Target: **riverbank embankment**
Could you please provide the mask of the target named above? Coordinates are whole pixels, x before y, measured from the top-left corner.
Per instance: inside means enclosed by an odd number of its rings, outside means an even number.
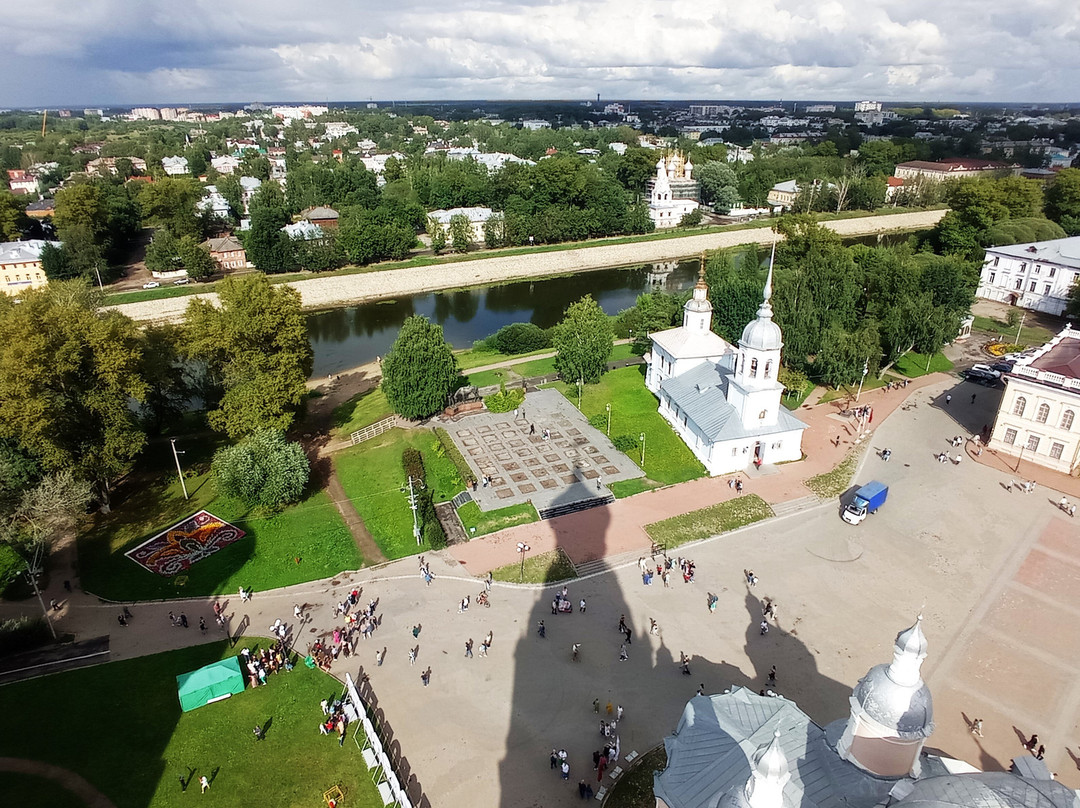
[[[597,246],[553,252],[506,256],[357,274],[316,277],[290,283],[301,293],[304,309],[315,310],[401,296],[572,273],[628,264],[669,261],[709,251],[751,243],[768,244],[778,238],[771,229],[759,228],[708,233],[680,238]],[[934,226],[947,211],[934,210],[854,218],[826,222],[823,226],[846,238],[889,232],[927,229]],[[176,322],[182,319],[189,300],[195,297],[217,302],[216,292],[199,295],[138,302],[111,307],[138,321]]]

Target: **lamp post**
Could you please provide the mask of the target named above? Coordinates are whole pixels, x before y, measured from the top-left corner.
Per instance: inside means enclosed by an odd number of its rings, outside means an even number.
[[[578,406],[580,412],[581,410],[581,404],[582,390],[583,380],[580,376],[577,381],[578,399]]]
[[[413,519],[413,534],[416,541],[417,545],[421,545],[421,532],[418,517],[418,495],[414,487],[413,476],[408,476],[408,489],[409,503]],[[418,486],[421,490],[425,487],[422,482],[418,482]],[[404,492],[404,488],[401,488],[402,492]]]
[[[179,459],[179,454],[183,454],[185,451],[178,451],[175,445],[176,439],[171,437],[170,441],[178,473],[185,499],[188,500],[189,498],[182,470]]]
[[[611,405],[609,402],[606,406],[607,414],[607,436],[610,437],[611,421]]]
[[[517,549],[521,557],[521,564],[519,582],[523,582],[525,553],[531,549],[529,545],[523,542],[519,542],[517,545]]]
[[[643,432],[641,432],[639,438],[641,445],[640,463],[642,468],[644,468],[645,446],[646,434]]]
[[[863,368],[859,386],[855,401],[857,403],[861,394],[862,387],[866,377],[868,373],[868,359],[864,361],[864,368]]]

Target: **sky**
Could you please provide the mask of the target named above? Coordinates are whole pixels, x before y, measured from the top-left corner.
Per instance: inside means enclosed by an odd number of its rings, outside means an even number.
[[[32,13],[6,14],[4,46],[0,53],[0,107],[136,105],[297,100],[590,99],[764,99],[1059,102],[1080,101],[1080,4],[1073,0],[403,0],[377,3],[363,0],[35,0]]]

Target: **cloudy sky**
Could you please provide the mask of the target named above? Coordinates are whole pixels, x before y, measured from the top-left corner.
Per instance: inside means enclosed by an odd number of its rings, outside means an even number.
[[[23,13],[6,14],[4,46],[0,54],[0,106],[159,104],[269,100],[384,100],[556,98],[745,99],[874,99],[928,101],[1080,101],[1080,4],[1073,0],[549,0],[210,0],[34,0]]]

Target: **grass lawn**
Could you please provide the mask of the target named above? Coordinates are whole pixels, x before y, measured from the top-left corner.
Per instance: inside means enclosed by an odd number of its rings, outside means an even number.
[[[832,470],[808,479],[805,484],[813,493],[823,498],[831,498],[840,496],[849,487],[862,451],[866,447],[865,446],[853,448],[841,463]]]
[[[781,403],[790,411],[795,411],[804,403],[806,399],[812,392],[816,386],[814,382],[808,380],[801,391],[796,395],[789,395],[785,392],[781,398]]]
[[[826,392],[818,400],[819,404],[841,399],[854,399],[859,390],[858,384],[854,385],[844,385],[837,389],[826,388]],[[874,376],[867,376],[862,387],[862,392],[866,392],[883,387],[890,381],[900,381],[899,376],[890,373],[881,378]],[[938,354],[941,359],[951,368],[953,364],[942,355]],[[925,367],[925,357],[923,357],[923,367]],[[915,375],[924,375],[920,373]]]
[[[324,578],[345,570],[360,568],[364,562],[351,535],[326,493],[320,491],[309,494],[305,500],[274,515],[250,512],[243,504],[217,496],[216,484],[208,472],[186,480],[191,497],[185,502],[176,473],[167,467],[154,475],[147,471],[147,480],[128,484],[129,495],[109,515],[94,514],[78,532],[78,544],[82,583],[89,592],[113,600],[139,600],[236,592],[240,586],[261,591]],[[242,529],[247,535],[194,565],[182,576],[170,578],[151,573],[123,554],[167,527],[203,508]],[[189,443],[185,463],[197,457],[201,449]]]
[[[893,367],[897,372],[909,378],[914,378],[936,372],[950,372],[954,367],[952,362],[939,352],[930,359],[928,372],[927,367],[927,356],[923,354],[908,353],[897,360]]]
[[[236,653],[224,641],[50,676],[2,687],[5,708],[0,713],[0,755],[40,760],[72,770],[88,780],[121,808],[169,808],[183,805],[238,806],[250,803],[305,808],[322,805],[322,792],[338,783],[347,790],[346,807],[382,806],[350,731],[344,747],[317,732],[320,700],[341,694],[341,685],[326,674],[300,664],[290,673],[271,674],[266,685],[183,714],[176,695],[176,676]],[[0,775],[5,805],[82,806],[72,795],[65,799],[58,787],[34,777]],[[43,710],[63,718],[66,729],[46,732],[31,729],[41,724]],[[209,791],[201,796],[197,779],[204,775],[213,780]],[[266,728],[265,740],[256,742],[251,731],[256,724]],[[190,779],[186,792],[181,789],[180,778]]]
[[[332,417],[337,436],[344,437],[364,427],[375,423],[392,414],[392,410],[380,386],[352,397],[334,409]]]
[[[633,767],[613,786],[606,799],[605,804],[609,808],[654,808],[656,801],[653,789],[654,775],[664,770],[667,765],[666,750],[662,744],[636,760]]]
[[[984,333],[986,336],[996,338],[1003,337],[1005,342],[1021,344],[1025,346],[1041,345],[1047,342],[1055,336],[1056,332],[1038,325],[1024,325],[1020,330],[1019,340],[1017,340],[1017,332],[1018,326],[1010,326],[1005,322],[983,316],[976,316],[972,325],[972,330]]]
[[[612,483],[608,486],[615,498],[619,499],[631,496],[661,487],[663,484],[644,478],[635,478],[633,479],[623,480]]]
[[[489,370],[475,372],[468,374],[467,378],[468,384],[478,387],[484,387],[498,385],[504,382],[509,382],[517,379],[517,375],[507,368],[498,368]]]
[[[5,805],[16,806],[47,806],[51,808],[85,808],[86,804],[73,793],[52,779],[28,775],[0,772],[0,794],[4,795]]]
[[[470,539],[496,532],[503,529],[518,525],[531,523],[539,521],[539,517],[535,507],[527,503],[507,507],[490,511],[481,511],[478,505],[474,502],[469,502],[458,508],[458,515],[465,529],[466,534]]]
[[[554,364],[556,357],[549,357],[547,358],[534,360],[512,366],[513,371],[523,378],[531,378],[539,376],[554,376],[556,372]]]
[[[765,501],[755,494],[751,494],[647,525],[644,528],[650,539],[668,550],[689,542],[706,538],[744,526],[773,516],[773,511]]]
[[[526,555],[524,565],[524,578],[521,574],[522,566],[519,562],[492,570],[492,576],[494,580],[506,582],[539,584],[556,582],[576,578],[576,571],[569,559],[561,549],[531,556]]]
[[[422,453],[428,483],[436,502],[447,501],[466,487],[453,461],[445,454],[433,431],[394,429],[352,448],[335,453],[333,460],[341,483],[379,547],[388,558],[398,558],[431,549],[425,544],[418,547],[412,534],[413,519],[407,495],[400,490],[408,484],[401,461],[402,453],[407,446],[412,446]]]
[[[493,351],[467,349],[455,353],[459,368],[464,371],[476,367],[485,366],[512,360],[524,358],[550,352],[551,348],[547,348],[523,354],[508,355]]]
[[[582,410],[587,418],[606,411],[606,404],[611,403],[611,434],[613,438],[620,435],[631,435],[636,442],[642,432],[646,435],[644,471],[649,480],[666,485],[698,478],[705,475],[705,469],[674,432],[668,423],[659,413],[657,399],[644,386],[644,366],[631,366],[606,373],[596,385],[584,385],[582,392]],[[577,401],[577,386],[560,383],[552,385],[576,405]],[[641,460],[639,450],[628,454],[636,464]]]

